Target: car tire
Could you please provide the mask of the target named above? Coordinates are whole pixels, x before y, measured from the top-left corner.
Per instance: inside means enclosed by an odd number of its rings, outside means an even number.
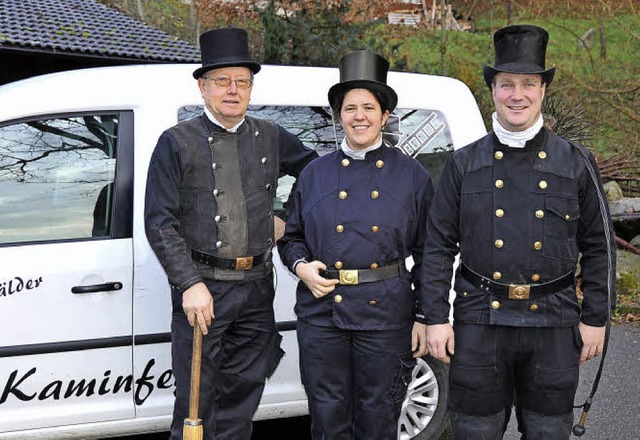
[[[422,358],[418,359],[414,368],[405,399],[403,403],[398,425],[398,440],[438,440],[448,424],[447,402],[448,390],[448,365],[428,355]]]

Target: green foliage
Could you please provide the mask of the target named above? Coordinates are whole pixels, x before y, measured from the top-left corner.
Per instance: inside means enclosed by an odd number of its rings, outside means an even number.
[[[628,273],[621,273],[619,278],[616,283],[617,301],[617,305],[614,311],[614,319],[622,321],[630,320],[633,316],[634,321],[640,314],[640,285],[636,276]]]
[[[263,62],[271,64],[285,64],[287,51],[288,39],[288,30],[286,24],[276,13],[276,9],[275,0],[271,0],[267,8],[260,13],[261,22],[264,29],[264,40],[263,44],[264,52]]]
[[[439,29],[434,30],[353,20],[356,0],[333,1],[329,2],[293,0],[287,2],[270,0],[266,9],[259,12],[255,2],[237,1],[234,5],[248,9],[224,16],[219,9],[223,3],[201,0],[209,5],[209,14],[201,18],[200,29],[192,19],[190,7],[179,0],[143,1],[146,22],[186,41],[196,42],[197,31],[221,26],[239,26],[249,30],[253,55],[265,63],[322,66],[335,66],[340,57],[351,50],[369,48],[388,58],[393,70],[446,75],[460,79],[470,88],[476,99],[488,128],[493,107],[491,95],[482,78],[482,66],[493,63],[492,32],[508,22],[506,1],[479,2],[475,0],[457,0],[451,4],[459,13],[467,14],[470,10],[476,32],[447,31],[446,70],[440,73],[441,34]],[[547,66],[557,66],[556,78],[547,91],[547,98],[579,105],[590,128],[589,147],[602,157],[640,149],[640,111],[639,107],[640,91],[640,22],[637,0],[599,0],[595,3],[576,0],[520,0],[515,2],[511,22],[537,24],[547,29],[551,37],[547,54]],[[136,0],[99,0],[139,20]],[[594,29],[593,43],[588,49],[578,45],[579,39],[590,29]],[[287,3],[293,15],[279,15],[277,7]],[[601,45],[598,31],[603,26],[605,46]]]
[[[190,15],[189,5],[183,3],[179,0],[142,0],[144,15],[144,21],[140,15],[138,9],[136,0],[98,0],[99,2],[111,7],[131,17],[179,38],[185,41],[194,43],[196,40],[195,30]]]
[[[364,23],[344,23],[341,17],[348,12],[348,2],[344,2],[331,9],[326,8],[321,2],[313,2],[309,7],[298,11],[292,16],[288,18],[281,18],[285,23],[284,27],[278,27],[280,43],[286,49],[286,53],[280,53],[279,63],[303,66],[335,66],[340,57],[353,50],[365,48],[362,37],[371,25]],[[269,33],[273,32],[271,28],[265,28],[265,40]]]
[[[640,286],[639,281],[635,275],[623,272],[621,272],[619,278],[616,283],[616,289],[619,295],[637,296],[639,292],[638,290]]]
[[[521,10],[516,22],[534,24],[547,28],[550,34],[550,41],[547,53],[547,66],[557,66],[557,72],[554,81],[547,91],[547,98],[552,98],[560,102],[572,102],[584,109],[584,116],[590,127],[590,138],[587,146],[606,157],[616,153],[630,151],[640,147],[638,128],[640,121],[640,58],[637,54],[640,49],[639,16],[635,13],[605,17],[606,59],[600,56],[601,49],[598,35],[599,17],[595,16],[588,18],[565,18],[532,16]],[[490,127],[490,116],[493,111],[493,102],[482,76],[483,65],[493,64],[492,36],[486,18],[477,23],[479,28],[487,31],[473,33],[449,31],[447,35],[447,68],[445,75],[457,78],[465,82],[476,98],[487,126]],[[396,34],[397,26],[379,25],[367,35],[370,44],[391,60],[393,69],[434,74],[440,71],[440,31],[419,28],[408,33],[402,30]],[[589,50],[578,46],[579,39],[591,28],[595,29],[594,44]],[[493,23],[497,26],[505,25],[496,8]]]

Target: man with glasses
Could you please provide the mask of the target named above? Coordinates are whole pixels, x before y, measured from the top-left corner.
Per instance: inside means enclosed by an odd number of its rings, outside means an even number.
[[[150,161],[145,206],[145,228],[150,244],[167,273],[172,295],[172,367],[176,382],[176,395],[170,439],[182,439],[183,422],[188,415],[193,326],[197,325],[203,334],[200,398],[200,414],[205,439],[251,439],[252,417],[259,404],[266,378],[273,373],[283,353],[280,347],[281,336],[276,331],[273,307],[274,291],[271,248],[275,245],[273,203],[279,176],[285,174],[297,177],[308,162],[318,156],[315,152],[304,147],[296,137],[277,124],[246,115],[253,84],[253,75],[261,69],[261,65],[250,59],[247,32],[241,29],[218,29],[205,32],[200,37],[202,64],[193,74],[205,103],[204,114],[166,130],[160,137]]]

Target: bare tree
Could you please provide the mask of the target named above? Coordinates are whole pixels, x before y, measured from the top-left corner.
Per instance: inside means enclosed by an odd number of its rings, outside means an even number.
[[[606,60],[607,58],[605,28],[604,19],[602,15],[599,18],[599,29],[600,51],[600,57],[602,60]]]
[[[446,62],[447,42],[446,27],[447,29],[446,18],[446,0],[441,0],[440,14],[441,30],[441,48],[440,46],[441,57],[440,74],[445,76]]]
[[[138,0],[136,1],[137,5],[138,13],[140,17],[141,21],[145,22],[145,14],[143,5],[142,0]]]
[[[511,25],[512,24],[513,12],[513,0],[509,0],[508,2],[507,9],[507,25]]]

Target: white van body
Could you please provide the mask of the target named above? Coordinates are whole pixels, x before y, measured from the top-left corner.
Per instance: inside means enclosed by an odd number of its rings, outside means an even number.
[[[165,274],[145,238],[143,213],[147,167],[153,149],[162,131],[178,122],[178,110],[202,105],[202,99],[192,73],[199,65],[144,65],[78,70],[32,78],[0,87],[0,328],[0,439],[98,438],[168,430],[173,406],[173,382],[170,359],[170,293]],[[390,72],[388,82],[399,95],[398,109],[423,109],[439,114],[439,125],[430,124],[414,141],[444,128],[449,134],[448,143],[458,149],[487,133],[474,97],[463,83],[451,78],[417,74]],[[300,382],[293,306],[297,279],[284,268],[276,256],[277,286],[275,308],[286,354],[273,377],[268,382],[256,419],[273,419],[307,414],[306,396]],[[262,109],[298,107],[327,108],[327,90],[340,79],[337,69],[265,65],[255,78],[251,105]],[[105,235],[87,233],[89,214],[83,207],[108,186],[114,195],[106,205],[129,214],[108,216],[111,232]],[[104,139],[115,152],[106,160],[96,153],[85,155],[82,144],[87,139]],[[108,120],[117,120],[117,130],[104,135]],[[35,148],[27,150],[26,136],[33,137]],[[84,121],[87,125],[76,131],[75,124]]]

